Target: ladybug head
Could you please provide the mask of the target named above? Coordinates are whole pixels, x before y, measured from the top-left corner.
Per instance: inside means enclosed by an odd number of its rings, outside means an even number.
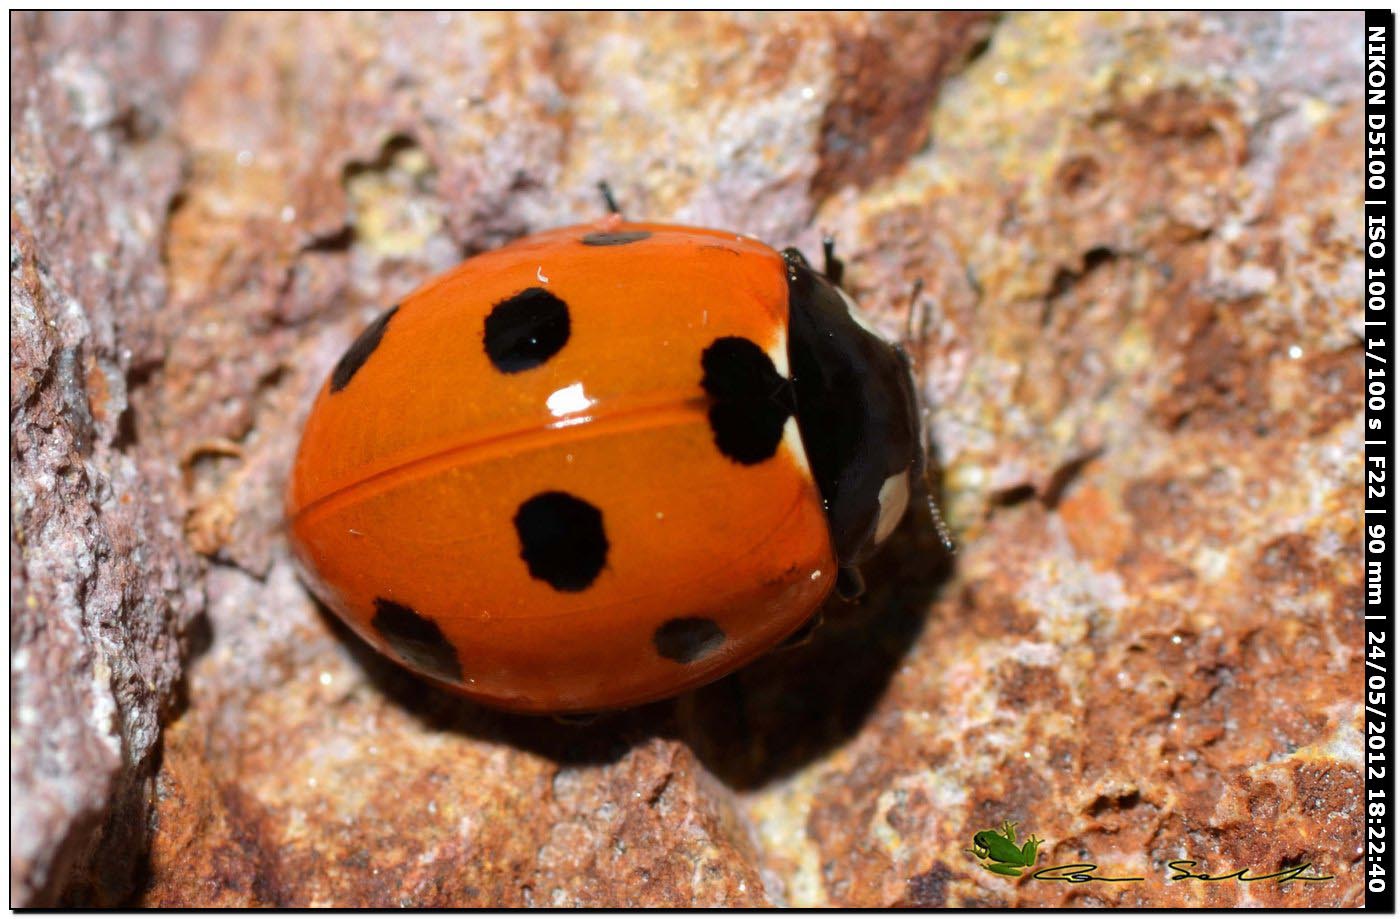
[[[848,573],[872,554],[900,522],[924,465],[919,408],[907,355],[865,325],[853,300],[829,277],[812,269],[796,249],[784,250],[789,291],[789,355],[797,419],[812,473],[822,495],[837,559]]]

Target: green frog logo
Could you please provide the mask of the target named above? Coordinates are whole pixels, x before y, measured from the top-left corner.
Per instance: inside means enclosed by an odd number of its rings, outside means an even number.
[[[1024,869],[1033,867],[1038,857],[1038,848],[1043,841],[1032,834],[1019,849],[1016,842],[1015,823],[1006,821],[1000,831],[984,830],[974,834],[972,848],[967,850],[979,859],[983,868],[991,872],[1006,876],[1021,877]]]

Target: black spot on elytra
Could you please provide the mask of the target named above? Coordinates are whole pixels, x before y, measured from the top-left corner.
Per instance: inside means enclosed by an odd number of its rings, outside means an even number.
[[[387,310],[366,328],[361,333],[341,357],[332,372],[330,384],[330,393],[337,393],[344,389],[380,344],[388,324],[400,307],[396,305]]]
[[[404,661],[414,668],[444,681],[462,683],[463,671],[456,651],[435,622],[421,615],[411,608],[383,598],[375,598],[376,612],[371,622],[372,626]]]
[[[505,373],[516,373],[542,365],[560,351],[569,340],[571,328],[569,309],[564,301],[543,288],[531,287],[497,303],[486,318],[484,328],[484,344],[487,355],[496,368]]]
[[[649,231],[626,231],[624,232],[599,232],[589,233],[581,238],[583,244],[591,246],[610,246],[623,245],[647,239],[653,234]]]
[[[671,619],[658,627],[653,636],[654,645],[661,656],[678,663],[689,664],[709,655],[719,649],[725,641],[725,633],[712,619],[693,617]]]
[[[714,341],[704,352],[701,359],[703,374],[701,385],[712,400],[708,414],[716,445],[725,456],[743,465],[753,465],[775,456],[781,441],[785,422],[794,410],[791,383],[778,373],[770,357],[755,342],[739,337],[723,337]]]
[[[605,565],[609,546],[604,530],[602,513],[590,503],[565,492],[551,491],[536,495],[521,504],[513,520],[521,545],[521,555],[532,577],[544,581],[557,591],[576,592],[589,588]]]

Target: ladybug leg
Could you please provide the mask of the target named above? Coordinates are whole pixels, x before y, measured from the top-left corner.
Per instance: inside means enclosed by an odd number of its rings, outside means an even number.
[[[804,624],[777,646],[776,651],[784,651],[798,648],[810,644],[814,636],[824,623],[824,613],[820,609],[811,616]]]
[[[843,567],[839,570],[836,582],[836,592],[844,600],[853,602],[859,599],[865,592],[866,587],[864,579],[858,568],[852,567]]]
[[[617,204],[610,186],[608,182],[604,181],[598,181],[597,186],[598,190],[602,197],[606,210],[611,214],[621,216],[621,211]]]
[[[836,257],[834,236],[825,235],[822,242],[824,259],[824,273],[829,280],[838,287],[842,285],[844,274],[844,263]]]

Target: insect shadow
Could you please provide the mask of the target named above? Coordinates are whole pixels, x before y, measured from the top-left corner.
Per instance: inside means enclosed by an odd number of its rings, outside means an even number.
[[[668,704],[664,702],[582,718],[561,719],[496,710],[430,684],[374,650],[345,625],[334,612],[317,599],[317,609],[326,627],[334,633],[374,688],[419,721],[426,730],[458,734],[474,739],[509,744],[568,766],[604,765],[618,760],[639,743],[661,732],[657,726],[665,723]]]
[[[674,704],[678,734],[712,773],[736,790],[755,789],[798,770],[844,744],[860,730],[877,705],[897,668],[904,662],[922,634],[932,602],[952,573],[954,557],[944,546],[940,532],[926,515],[910,513],[880,553],[863,567],[868,591],[857,604],[830,598],[821,611],[824,620],[804,645],[775,651],[730,676],[678,698]]]
[[[736,790],[756,788],[799,769],[837,747],[857,733],[878,702],[894,673],[921,635],[930,604],[952,571],[952,557],[944,548],[938,530],[926,515],[910,513],[882,551],[864,567],[869,590],[857,604],[831,598],[818,615],[823,619],[808,641],[796,647],[780,648],[735,673],[677,698],[581,718],[562,719],[497,711],[428,684],[367,646],[328,608],[318,603],[322,618],[377,689],[432,730],[507,743],[570,766],[599,765],[616,762],[641,743],[655,737],[684,741],[711,773]]]

